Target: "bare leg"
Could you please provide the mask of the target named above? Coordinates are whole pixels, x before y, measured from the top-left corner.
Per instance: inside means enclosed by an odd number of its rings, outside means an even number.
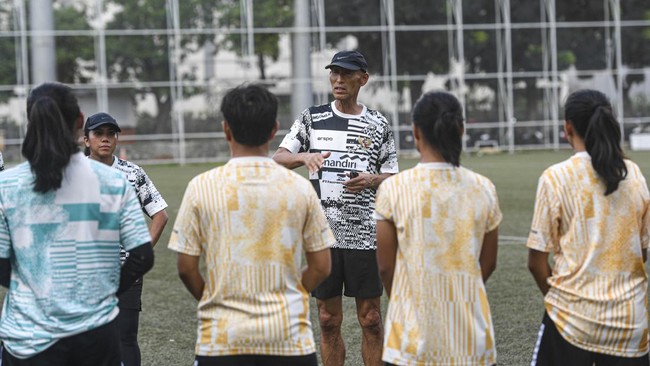
[[[384,365],[381,360],[383,345],[383,327],[380,308],[380,297],[366,299],[356,297],[357,316],[362,329],[362,356],[365,366]]]
[[[336,297],[324,300],[317,299],[317,304],[319,312],[319,320],[321,332],[321,340],[320,344],[322,361],[324,366],[343,366],[345,359],[345,345],[341,333],[341,326],[343,318],[342,296]]]

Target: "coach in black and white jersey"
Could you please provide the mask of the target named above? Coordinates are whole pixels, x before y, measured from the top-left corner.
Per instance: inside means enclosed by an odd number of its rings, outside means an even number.
[[[325,68],[330,70],[330,82],[334,99],[331,103],[306,109],[295,122],[273,157],[275,161],[291,169],[305,165],[309,171],[309,177],[320,198],[321,203],[337,241],[332,248],[332,271],[330,277],[313,292],[318,304],[321,332],[321,355],[324,365],[344,365],[345,347],[341,336],[342,311],[342,295],[355,298],[357,306],[357,316],[363,332],[362,355],[366,365],[381,365],[383,329],[380,310],[380,298],[383,290],[378,274],[375,253],[376,248],[374,211],[375,193],[380,183],[389,176],[399,172],[393,135],[390,125],[382,114],[357,102],[359,91],[369,81],[368,66],[363,55],[356,51],[340,51]]]
[[[117,144],[118,134],[121,130],[116,120],[107,113],[100,112],[88,117],[84,126],[84,141],[88,157],[120,170],[135,189],[136,195],[145,214],[151,218],[149,229],[151,239],[151,244],[155,246],[163,231],[168,219],[166,211],[167,204],[143,169],[132,162],[118,158],[114,154]],[[117,319],[120,333],[122,361],[124,366],[140,366],[141,362],[140,350],[137,339],[143,280],[139,277],[130,289],[124,292],[119,298],[119,304],[120,312]],[[121,250],[121,261],[125,260],[126,252]]]

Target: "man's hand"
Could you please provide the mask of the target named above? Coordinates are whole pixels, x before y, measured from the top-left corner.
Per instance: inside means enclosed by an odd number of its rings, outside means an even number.
[[[343,183],[348,191],[354,193],[358,193],[369,187],[374,187],[375,182],[377,178],[377,175],[366,173],[358,173],[357,177],[351,178]],[[347,174],[350,176],[350,173]]]
[[[331,152],[320,152],[318,153],[302,153],[300,154],[303,160],[303,163],[310,173],[315,173],[319,171],[322,167],[324,160],[328,158],[331,154]]]
[[[348,180],[343,183],[347,190],[352,193],[358,193],[362,191],[367,188],[372,188],[377,189],[382,182],[393,174],[389,173],[375,174],[365,173],[359,172],[356,177],[352,177]],[[348,176],[351,176],[350,173],[347,173]]]

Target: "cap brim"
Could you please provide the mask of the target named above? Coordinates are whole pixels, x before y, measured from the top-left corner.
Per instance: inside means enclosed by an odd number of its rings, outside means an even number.
[[[346,69],[355,71],[358,70],[365,70],[361,67],[355,64],[343,62],[332,62],[332,63],[326,66],[325,65],[325,69],[328,69],[334,66],[340,67]]]
[[[105,125],[109,125],[115,128],[117,132],[121,132],[121,128],[117,125],[115,123],[109,122],[105,122],[103,123],[102,123],[92,126],[92,128],[87,128],[85,129],[89,131],[94,130],[100,127]]]

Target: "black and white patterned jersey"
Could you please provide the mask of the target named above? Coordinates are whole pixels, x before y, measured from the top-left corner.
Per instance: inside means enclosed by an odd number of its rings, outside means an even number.
[[[131,162],[114,156],[112,167],[121,171],[134,188],[142,209],[145,214],[151,218],[152,216],[166,208],[168,205],[145,172],[141,167]],[[127,256],[127,252],[120,246],[120,258],[123,263]]]
[[[147,216],[151,217],[168,206],[160,193],[141,167],[129,161],[114,157],[112,167],[117,169],[123,172],[128,180],[135,189],[139,201],[143,211]]]
[[[332,152],[324,162],[321,170],[310,174],[309,178],[318,194],[325,213],[336,239],[334,248],[368,250],[376,249],[376,225],[373,217],[376,189],[368,188],[359,193],[346,192],[343,182],[350,178],[345,174],[353,171],[375,174],[398,172],[398,163],[392,129],[384,116],[377,111],[364,107],[361,115],[350,115],[338,111],[333,103],[311,107],[302,112],[280,145],[293,153],[308,152]]]
[[[0,171],[6,170],[5,169],[5,168],[3,156],[1,152],[0,153]]]

